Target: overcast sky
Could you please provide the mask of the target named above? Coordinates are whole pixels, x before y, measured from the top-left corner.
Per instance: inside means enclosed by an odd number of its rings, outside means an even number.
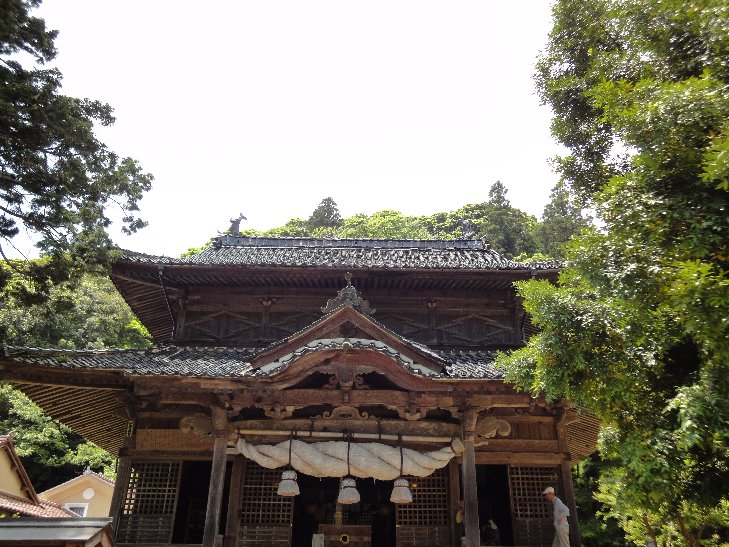
[[[150,225],[133,237],[113,236],[120,246],[148,253],[175,255],[228,228],[230,219],[242,212],[248,217],[243,228],[268,229],[295,217],[307,218],[323,197],[332,196],[344,216],[396,208],[406,214],[429,214],[487,200],[489,186],[498,179],[507,186],[512,204],[538,217],[557,179],[547,161],[560,151],[549,135],[550,109],[539,104],[532,79],[536,55],[544,46],[551,22],[548,2],[538,0],[494,1],[428,1],[268,0],[264,1],[46,0],[38,11],[50,28],[59,29],[57,65],[64,74],[64,93],[103,100],[115,107],[116,125],[97,131],[102,141],[121,155],[136,158],[155,178],[153,190],[142,200],[142,215]]]

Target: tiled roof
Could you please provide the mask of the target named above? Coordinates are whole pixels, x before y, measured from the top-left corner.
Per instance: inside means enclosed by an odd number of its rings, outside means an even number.
[[[40,498],[38,504],[31,500],[22,498],[4,493],[0,493],[0,511],[12,514],[18,513],[25,516],[42,517],[46,518],[51,517],[67,517],[76,515],[67,510],[58,504]]]
[[[64,369],[79,369],[116,370],[126,375],[155,376],[181,376],[237,378],[260,376],[267,374],[259,369],[252,369],[247,363],[254,356],[267,348],[239,348],[196,346],[161,346],[153,348],[137,350],[76,351],[5,347],[5,359],[24,364]],[[494,351],[464,349],[456,350],[436,350],[422,347],[444,363],[446,372],[434,376],[439,378],[486,379],[498,379],[504,376],[493,367]],[[275,369],[268,373],[275,373],[280,369]]]
[[[236,377],[245,376],[247,371],[244,365],[252,356],[260,352],[262,348],[239,348],[196,346],[160,346],[151,348],[138,350],[51,350],[46,349],[5,347],[5,355],[7,359],[32,365],[66,369],[81,369],[114,370],[130,375],[220,377]]]
[[[123,252],[125,261],[173,265],[223,266],[261,266],[407,269],[514,270],[548,270],[559,269],[562,265],[557,261],[525,263],[508,260],[479,240],[407,240],[359,239],[268,238],[220,236],[212,240],[212,245],[195,254],[179,259],[142,254],[128,251]]]
[[[482,350],[450,349],[437,351],[441,358],[451,363],[445,367],[448,377],[463,378],[504,379],[504,372],[494,367],[494,362],[497,354],[497,350]]]

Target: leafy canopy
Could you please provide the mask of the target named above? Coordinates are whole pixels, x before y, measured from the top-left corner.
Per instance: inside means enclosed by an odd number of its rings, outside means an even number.
[[[564,396],[601,418],[609,428],[603,444],[604,455],[618,463],[601,478],[601,498],[637,540],[636,528],[662,542],[677,533],[685,544],[726,540],[729,521],[715,509],[726,506],[729,481],[729,280],[727,276],[729,216],[729,4],[722,0],[560,0],[554,6],[554,29],[538,65],[537,82],[542,98],[555,111],[552,133],[571,153],[557,162],[565,183],[595,209],[601,229],[587,230],[567,248],[568,264],[557,287],[535,282],[521,284],[518,289],[533,320],[543,329],[526,348],[500,360],[510,379],[523,388],[553,398]]]
[[[410,216],[394,210],[385,209],[369,215],[357,214],[347,218],[342,218],[334,200],[328,197],[323,200],[308,219],[294,218],[282,226],[265,231],[246,230],[241,233],[250,236],[340,238],[444,239],[483,238],[496,250],[508,258],[524,259],[530,257],[540,259],[561,258],[561,246],[575,233],[590,223],[590,219],[584,213],[570,188],[561,184],[553,191],[552,200],[545,208],[542,222],[512,205],[506,197],[508,190],[499,180],[490,187],[488,201],[464,206],[454,211],[437,213],[427,216]]]
[[[0,339],[4,345],[35,347],[81,349],[133,348],[150,346],[151,342],[149,335],[133,314],[108,278],[88,275],[84,276],[78,284],[62,283],[51,287],[47,297],[33,304],[29,304],[17,295],[23,291],[17,287],[30,284],[27,277],[16,274],[6,265],[2,265],[10,279],[4,290],[0,291]],[[113,479],[114,459],[111,454],[78,436],[66,427],[55,422],[22,393],[5,384],[0,383],[0,433],[13,432],[15,446],[36,489],[42,491],[79,475],[86,466]]]
[[[138,202],[151,186],[152,176],[144,173],[138,163],[130,158],[120,158],[94,136],[94,123],[106,126],[114,123],[111,106],[99,101],[69,97],[60,93],[62,75],[57,68],[44,68],[57,54],[53,43],[58,31],[48,31],[43,20],[30,15],[30,11],[40,4],[40,0],[1,0],[0,5],[0,255],[22,230],[29,233],[47,260],[23,271],[45,289],[62,280],[77,277],[83,272],[108,264],[115,254],[107,230],[110,224],[107,208],[114,205],[122,210],[122,231],[132,233],[145,225],[137,216]]]

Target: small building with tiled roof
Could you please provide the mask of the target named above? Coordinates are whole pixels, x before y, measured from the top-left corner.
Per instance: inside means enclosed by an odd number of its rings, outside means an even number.
[[[114,486],[114,482],[87,468],[84,473],[69,480],[39,493],[40,498],[51,501],[60,505],[81,517],[89,518],[108,517],[110,509]]]
[[[44,518],[77,516],[54,502],[40,498],[37,494],[14,448],[11,435],[0,435],[0,518],[10,518],[33,517]]]
[[[557,280],[559,263],[523,263],[506,260],[481,241],[260,238],[220,236],[201,252],[179,259],[126,252],[112,269],[111,279],[158,344],[145,350],[73,351],[4,347],[0,356],[0,376],[16,385],[53,416],[83,436],[121,456],[111,509],[117,541],[123,545],[181,545],[270,546],[309,545],[318,533],[325,545],[444,546],[479,543],[479,522],[495,521],[504,544],[547,545],[552,537],[550,518],[540,492],[553,485],[576,514],[569,467],[595,450],[597,421],[574,411],[567,401],[550,402],[514,391],[494,364],[497,352],[521,347],[533,330],[512,283],[527,279]],[[356,484],[358,501],[339,490],[347,473]],[[281,479],[281,468],[299,470],[296,488]],[[461,499],[464,505],[465,528],[455,521]],[[570,527],[578,542],[579,528]]]

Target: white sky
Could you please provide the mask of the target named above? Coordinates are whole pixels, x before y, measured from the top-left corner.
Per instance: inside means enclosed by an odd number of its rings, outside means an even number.
[[[537,53],[544,46],[551,22],[549,2],[539,0],[495,1],[314,0],[220,1],[197,2],[152,0],[46,0],[36,13],[61,32],[56,43],[60,53],[55,63],[64,74],[64,93],[102,100],[115,107],[116,125],[97,131],[102,141],[122,156],[135,157],[155,178],[153,190],[143,198],[141,215],[150,225],[133,237],[114,236],[120,246],[148,253],[175,255],[228,228],[228,220],[242,212],[249,218],[241,227],[267,229],[295,217],[307,218],[323,197],[332,196],[344,217],[389,208],[408,214],[429,214],[487,200],[489,186],[498,179],[507,186],[512,204],[538,217],[557,179],[547,161],[560,151],[549,135],[550,109],[539,104],[531,77]]]

